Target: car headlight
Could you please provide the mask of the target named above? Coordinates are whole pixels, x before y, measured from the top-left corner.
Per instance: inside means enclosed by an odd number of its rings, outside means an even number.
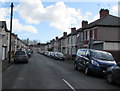
[[[100,66],[99,65],[96,61],[92,60],[91,59],[91,63],[96,66]]]

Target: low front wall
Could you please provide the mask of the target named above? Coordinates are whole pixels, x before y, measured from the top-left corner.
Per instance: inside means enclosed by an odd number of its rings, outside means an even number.
[[[67,54],[66,53],[65,58],[69,60],[70,59],[71,60],[75,60],[76,55]]]

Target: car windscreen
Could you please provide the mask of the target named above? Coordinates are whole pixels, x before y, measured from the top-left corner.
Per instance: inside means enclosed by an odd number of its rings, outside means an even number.
[[[32,50],[28,49],[29,50],[25,50],[28,52],[32,52]]]
[[[25,52],[23,51],[18,51],[14,54],[17,55],[25,55]]]
[[[25,51],[28,53],[31,53],[31,51],[29,50]]]
[[[92,57],[103,60],[108,61],[106,60],[110,61],[113,61],[115,59],[113,57],[110,53],[101,51],[91,51],[91,53]]]

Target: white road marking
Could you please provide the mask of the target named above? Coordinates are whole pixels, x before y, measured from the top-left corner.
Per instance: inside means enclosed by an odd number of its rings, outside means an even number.
[[[69,83],[64,79],[62,80],[74,91],[76,91],[70,83]]]

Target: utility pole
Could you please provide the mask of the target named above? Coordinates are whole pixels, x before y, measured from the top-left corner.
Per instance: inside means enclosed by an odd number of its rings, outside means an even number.
[[[11,41],[12,29],[12,20],[13,12],[13,8],[14,6],[12,2],[11,4],[11,12],[10,25],[10,32],[9,45],[9,64],[11,61]]]

